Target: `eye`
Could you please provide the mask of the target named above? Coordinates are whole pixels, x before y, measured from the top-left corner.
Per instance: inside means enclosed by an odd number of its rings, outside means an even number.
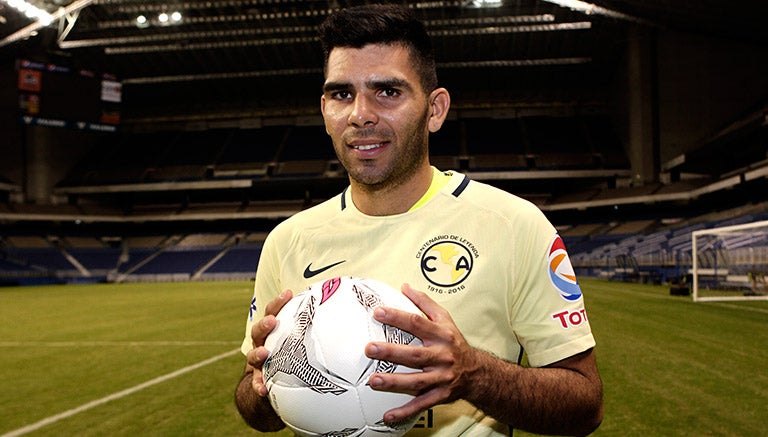
[[[346,90],[340,90],[331,93],[331,98],[335,100],[348,100],[352,98],[352,94],[350,91]]]
[[[400,95],[400,91],[394,88],[385,88],[380,91],[380,95],[384,96],[385,97],[396,97]]]

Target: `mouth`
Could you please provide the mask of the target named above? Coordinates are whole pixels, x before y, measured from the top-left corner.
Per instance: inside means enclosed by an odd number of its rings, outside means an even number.
[[[363,151],[368,151],[378,149],[382,147],[384,147],[384,143],[371,143],[373,144],[368,144],[350,145],[350,147],[356,150]]]
[[[374,155],[386,148],[391,142],[384,137],[378,136],[359,136],[355,138],[349,138],[346,143],[348,148],[365,156]]]

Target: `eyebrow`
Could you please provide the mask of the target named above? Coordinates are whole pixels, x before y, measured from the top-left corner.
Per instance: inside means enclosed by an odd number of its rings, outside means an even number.
[[[343,90],[349,89],[352,85],[348,83],[336,82],[325,82],[321,90],[325,93]]]
[[[366,82],[366,87],[369,89],[396,88],[402,88],[412,90],[413,87],[406,81],[402,79],[391,78],[389,79],[373,80]],[[322,91],[325,93],[346,90],[354,87],[350,83],[342,82],[326,82],[323,86]]]

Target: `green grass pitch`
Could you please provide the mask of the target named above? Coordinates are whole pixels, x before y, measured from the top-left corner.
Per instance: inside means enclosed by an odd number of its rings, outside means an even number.
[[[109,435],[214,436],[261,435],[245,427],[236,412],[232,397],[245,361],[238,350],[253,286],[246,282],[202,282],[161,284],[117,284],[0,288],[0,435],[63,435],[96,436]],[[611,436],[742,436],[763,434],[768,414],[768,302],[718,303],[693,303],[687,298],[670,296],[666,287],[583,279],[582,284],[590,320],[597,340],[598,363],[605,386],[605,421],[594,435]],[[289,433],[269,434],[282,437]]]

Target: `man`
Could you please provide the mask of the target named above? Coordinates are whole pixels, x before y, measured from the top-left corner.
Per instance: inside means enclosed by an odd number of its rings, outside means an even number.
[[[375,319],[408,331],[422,339],[425,348],[371,342],[364,352],[369,356],[424,370],[414,374],[374,374],[369,383],[376,390],[415,393],[413,401],[385,413],[384,420],[393,423],[415,414],[423,415],[407,436],[501,436],[516,428],[551,434],[589,434],[602,421],[602,388],[593,353],[594,344],[581,295],[560,237],[540,211],[528,202],[454,172],[443,173],[429,166],[427,137],[441,128],[451,104],[448,91],[438,87],[431,44],[422,25],[405,10],[395,6],[364,6],[338,11],[320,27],[325,56],[325,80],[320,108],[338,158],[349,174],[350,185],[343,193],[278,225],[266,240],[255,279],[255,312],[249,320],[242,351],[247,355],[246,371],[236,391],[236,403],[246,422],[263,431],[276,431],[284,426],[269,404],[260,369],[269,353],[262,345],[275,324],[274,314],[298,291],[323,278],[343,275],[375,278],[401,289],[427,316],[417,317],[389,308],[377,308]],[[524,351],[531,367],[520,366]]]

